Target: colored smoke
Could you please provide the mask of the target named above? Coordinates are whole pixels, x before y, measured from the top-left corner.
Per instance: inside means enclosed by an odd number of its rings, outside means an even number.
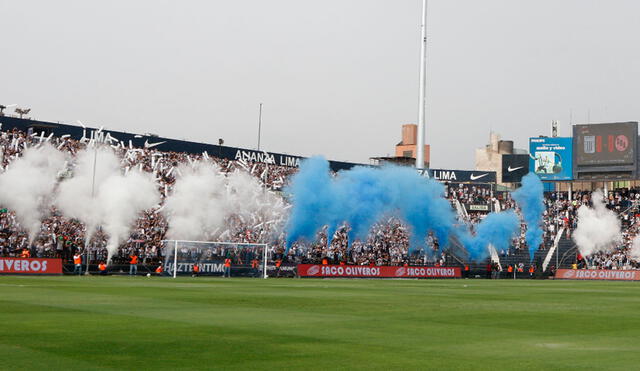
[[[502,212],[496,212],[488,214],[476,227],[475,237],[467,235],[461,239],[470,255],[470,259],[474,261],[480,261],[486,259],[489,255],[488,245],[493,245],[498,251],[502,249],[508,249],[512,239],[519,231],[520,224],[518,216],[512,211],[506,211]]]
[[[616,214],[616,213],[606,208],[604,201],[604,197],[601,191],[591,193],[592,207],[584,204],[578,209],[577,214],[578,222],[577,227],[573,234],[573,239],[578,247],[582,255],[586,256],[599,251],[607,251],[613,248],[622,240],[621,229],[621,223]]]
[[[123,174],[119,160],[109,147],[96,149],[88,149],[78,154],[72,178],[61,182],[56,202],[62,213],[69,217],[75,218],[83,222],[86,227],[86,244],[90,240],[97,227],[101,226],[109,238],[107,245],[108,257],[109,262],[119,246],[129,235],[140,212],[157,206],[160,201],[160,196],[153,178],[150,174],[141,172],[135,169]],[[95,187],[92,187],[95,164]]]
[[[522,214],[525,223],[527,227],[525,238],[527,243],[531,260],[533,260],[535,254],[542,242],[543,231],[542,230],[542,219],[545,208],[543,197],[543,185],[538,176],[533,173],[530,173],[522,178],[522,186],[512,193],[512,198],[517,202]]]
[[[30,147],[25,150],[22,156],[11,162],[6,171],[0,175],[0,204],[15,212],[16,217],[22,226],[28,233],[29,241],[33,241],[37,236],[42,220],[48,212],[51,204],[52,196],[57,181],[58,173],[63,169],[65,161],[65,155],[46,142],[36,147]]]
[[[324,226],[328,226],[328,234],[329,240],[336,228],[346,222],[350,227],[349,238],[351,242],[355,238],[364,239],[374,223],[389,215],[397,215],[410,227],[411,249],[422,245],[429,231],[433,231],[440,241],[441,247],[445,245],[454,223],[455,217],[448,201],[443,198],[444,186],[436,181],[424,178],[411,168],[392,166],[378,168],[357,166],[349,170],[338,173],[333,179],[330,173],[328,163],[323,157],[312,157],[302,162],[299,172],[293,176],[291,184],[286,190],[293,204],[292,210],[287,226],[287,247],[299,240],[312,240],[317,232]]]
[[[167,197],[165,205],[162,211],[169,223],[168,238],[179,240],[195,240],[204,241],[229,240],[232,233],[237,233],[233,220],[242,220],[243,224],[251,226],[262,231],[259,242],[264,242],[282,226],[286,208],[283,199],[270,191],[266,190],[256,178],[243,171],[237,170],[229,174],[222,173],[216,164],[204,160],[196,162],[191,166],[184,166],[179,169],[177,178],[171,194]]]

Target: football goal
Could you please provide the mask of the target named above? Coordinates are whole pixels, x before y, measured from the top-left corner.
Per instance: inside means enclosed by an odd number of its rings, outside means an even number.
[[[267,266],[268,244],[197,241],[175,240],[163,240],[164,258],[163,268],[164,275],[170,275],[175,278],[179,275],[190,275],[267,278]]]

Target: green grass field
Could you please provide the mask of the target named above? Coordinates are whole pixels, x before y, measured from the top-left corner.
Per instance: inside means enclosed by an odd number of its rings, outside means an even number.
[[[609,369],[630,370],[640,368],[640,283],[620,282],[445,280],[368,280],[238,279],[115,277],[6,277],[0,277],[0,369],[231,369],[244,370],[267,369],[458,369],[463,370],[538,369]]]

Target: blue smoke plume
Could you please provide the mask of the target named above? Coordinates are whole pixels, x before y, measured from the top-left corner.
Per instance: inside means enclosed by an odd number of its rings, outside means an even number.
[[[329,164],[323,157],[316,157],[303,161],[298,172],[292,177],[291,184],[285,191],[290,194],[293,205],[292,211],[287,225],[288,236],[287,249],[290,245],[289,241],[294,242],[301,238],[312,240],[317,231],[324,226],[331,217],[333,204],[332,203],[333,198],[332,181],[329,169]]]
[[[518,233],[520,224],[518,217],[513,211],[503,211],[505,212],[492,213],[488,214],[477,226],[475,236],[471,236],[467,233],[461,238],[466,248],[470,255],[470,259],[474,261],[480,261],[486,259],[489,255],[488,245],[492,244],[498,251],[502,249],[508,249],[512,238]]]
[[[328,236],[329,240],[337,227],[346,222],[350,226],[349,236],[350,242],[355,238],[364,239],[374,223],[389,215],[396,215],[403,219],[410,227],[410,245],[412,249],[423,245],[428,232],[433,231],[440,241],[441,246],[445,245],[454,223],[455,217],[448,201],[443,198],[444,187],[436,181],[423,178],[410,168],[391,166],[385,166],[380,168],[358,167],[340,173],[334,178],[330,176],[328,163],[323,157],[312,157],[302,162],[300,170],[292,179],[292,183],[286,190],[293,204],[292,212],[287,225],[287,248],[300,239],[312,240],[316,234],[324,225],[328,225]]]
[[[520,208],[527,227],[527,231],[525,237],[529,249],[530,259],[533,260],[535,253],[542,242],[542,221],[543,213],[545,208],[543,198],[543,185],[539,177],[532,172],[522,178],[522,185],[519,189],[512,193],[512,197],[518,204]]]

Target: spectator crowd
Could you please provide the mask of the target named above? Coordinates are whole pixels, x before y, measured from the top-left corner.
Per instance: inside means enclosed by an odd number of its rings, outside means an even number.
[[[442,251],[438,240],[432,234],[426,238],[422,247],[409,253],[409,235],[406,225],[393,216],[376,223],[364,240],[350,239],[350,228],[346,224],[335,231],[321,230],[313,241],[302,241],[294,243],[285,255],[285,233],[272,234],[266,226],[250,226],[240,217],[231,216],[227,222],[232,226],[225,238],[225,242],[242,243],[267,243],[272,260],[283,259],[296,262],[371,265],[440,265],[461,263]],[[94,263],[106,260],[107,237],[100,229],[86,242],[86,226],[79,221],[64,217],[55,207],[51,207],[41,225],[40,232],[31,240],[11,210],[0,209],[0,256],[60,257],[69,262],[75,253],[82,251]],[[223,159],[207,154],[194,154],[162,151],[152,148],[135,148],[122,146],[113,146],[124,169],[136,168],[154,175],[163,201],[170,194],[178,176],[177,167],[199,161],[213,161],[223,172],[244,171],[258,179],[262,186],[275,192],[280,192],[297,169],[292,167],[240,160]],[[637,204],[640,199],[640,190],[623,189],[610,192],[606,201],[608,208],[618,213],[623,225],[623,238],[619,245],[607,252],[601,252],[579,259],[583,267],[610,269],[635,268],[640,266],[631,253],[632,241],[638,231],[637,222],[640,215]],[[469,225],[472,229],[489,212],[497,210],[518,209],[509,192],[498,192],[488,184],[475,184],[445,183],[445,194],[457,216],[459,223]],[[140,214],[128,239],[123,243],[114,259],[115,263],[127,263],[129,255],[137,255],[142,263],[157,264],[164,257],[163,244],[168,228],[167,222],[160,211],[162,201],[158,208],[147,210]],[[590,192],[575,192],[571,201],[566,192],[545,193],[544,240],[543,248],[550,247],[557,232],[564,227],[568,238],[577,225],[577,210],[581,205],[590,203]],[[59,150],[74,156],[88,145],[86,140],[75,140],[68,137],[49,137],[13,130],[0,132],[0,164],[3,170],[27,148],[48,139]],[[527,248],[525,240],[526,226],[522,223],[520,235],[513,239],[510,250],[498,252],[504,256]]]

